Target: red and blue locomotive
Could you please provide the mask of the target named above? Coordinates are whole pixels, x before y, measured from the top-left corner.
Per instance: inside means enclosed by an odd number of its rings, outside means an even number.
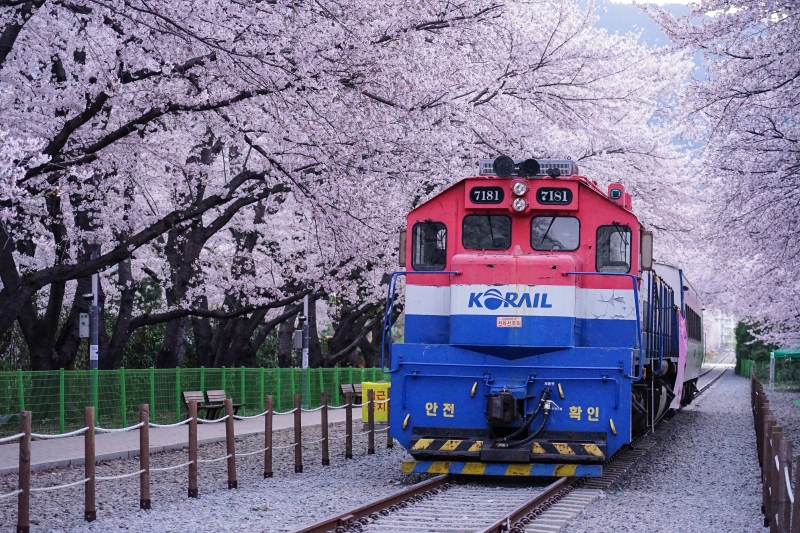
[[[683,293],[691,294],[694,307],[700,302],[677,268],[652,265],[652,238],[631,211],[631,198],[620,183],[611,184],[606,191],[579,173],[572,160],[515,160],[504,156],[480,162],[479,175],[462,180],[412,211],[407,217],[409,247],[401,238],[401,263],[408,268],[390,278],[387,314],[391,317],[396,281],[401,274],[406,276],[404,343],[391,344],[387,359],[392,385],[391,432],[415,459],[403,465],[405,472],[533,476],[598,476],[606,459],[650,427],[671,408],[691,400],[703,350],[687,351],[682,317],[688,307]]]

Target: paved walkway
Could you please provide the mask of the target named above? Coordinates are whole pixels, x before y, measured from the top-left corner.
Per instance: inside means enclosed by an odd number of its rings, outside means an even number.
[[[31,443],[31,469],[35,471],[50,469],[56,467],[84,464],[84,435],[56,439],[36,440]],[[128,459],[139,455],[139,430],[120,433],[105,433],[96,435],[96,461],[124,458]],[[149,433],[150,441],[150,453],[183,449],[188,446],[188,425],[169,428],[151,428]],[[0,445],[0,475],[18,471],[19,451],[18,441]],[[206,444],[225,440],[225,423],[198,424],[198,444]],[[264,432],[264,417],[234,421],[234,430],[237,438]],[[273,416],[273,431],[289,428],[293,427],[293,414]],[[320,425],[320,411],[302,413],[302,427]],[[345,422],[345,409],[337,409],[328,411],[329,423]],[[353,409],[354,423],[361,420],[361,409]]]

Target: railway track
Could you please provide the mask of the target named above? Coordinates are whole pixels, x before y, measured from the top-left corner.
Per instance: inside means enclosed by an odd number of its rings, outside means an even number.
[[[720,358],[720,362],[711,363],[711,367],[700,374],[698,378],[698,390],[695,394],[695,398],[704,392],[714,384],[730,367],[735,361],[735,354],[726,354]],[[710,374],[710,375],[707,379],[704,377]]]
[[[409,487],[397,493],[345,512],[299,530],[295,533],[340,533],[363,532],[399,533],[422,532],[448,533],[463,532],[498,533],[552,533],[559,530],[596,499],[647,452],[655,443],[641,440],[620,451],[606,463],[602,478],[560,478],[547,486],[531,487],[501,486],[475,482],[463,483],[454,476],[442,475]]]

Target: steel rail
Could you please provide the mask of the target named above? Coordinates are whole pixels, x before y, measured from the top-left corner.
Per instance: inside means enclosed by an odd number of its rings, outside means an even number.
[[[693,398],[696,398],[704,392],[723,376],[729,368],[725,367],[721,371],[718,375],[711,379],[711,381],[703,386],[702,388],[697,391]],[[719,369],[717,368],[712,368],[700,376],[701,377],[710,372]]]
[[[562,477],[545,488],[544,491],[526,501],[518,507],[485,529],[480,533],[504,533],[509,531],[513,525],[518,523],[524,517],[539,507],[548,502],[555,503],[554,497],[556,497],[561,490],[566,489],[571,478]]]
[[[444,474],[415,485],[386,497],[373,501],[362,506],[298,530],[294,533],[324,533],[335,530],[338,526],[346,526],[351,523],[404,501],[415,496],[437,488],[451,480],[450,475]]]
[[[715,370],[717,370],[717,368],[710,368],[700,374],[699,374],[698,378],[702,377]],[[716,364],[731,364],[730,360],[729,362],[725,362],[715,363]],[[729,357],[729,354],[724,357]],[[735,362],[735,357],[733,359]]]
[[[695,399],[704,392],[723,376],[728,369],[724,368],[718,375],[713,378],[710,382],[706,384],[700,389],[697,392],[694,396]]]

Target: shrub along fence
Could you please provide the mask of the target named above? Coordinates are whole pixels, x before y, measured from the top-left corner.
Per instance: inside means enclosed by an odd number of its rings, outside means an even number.
[[[775,382],[793,385],[800,383],[800,361],[796,358],[775,358]],[[746,377],[750,376],[751,369],[757,379],[768,382],[770,378],[770,360],[757,361],[748,359],[743,359],[738,362],[738,370],[737,374]]]
[[[225,390],[227,397],[245,405],[239,412],[243,415],[265,411],[264,399],[268,395],[275,396],[275,410],[291,409],[295,393],[306,398],[319,399],[321,392],[326,392],[333,406],[345,403],[340,384],[387,380],[388,376],[376,368],[299,369],[295,368],[200,368],[50,371],[32,371],[0,372],[0,435],[16,433],[19,422],[19,411],[33,411],[33,432],[63,433],[84,427],[84,405],[93,406],[97,425],[109,428],[125,427],[138,418],[140,404],[150,404],[150,419],[157,423],[172,423],[186,419],[187,408],[181,395],[185,391]],[[304,407],[318,407],[318,399]]]

